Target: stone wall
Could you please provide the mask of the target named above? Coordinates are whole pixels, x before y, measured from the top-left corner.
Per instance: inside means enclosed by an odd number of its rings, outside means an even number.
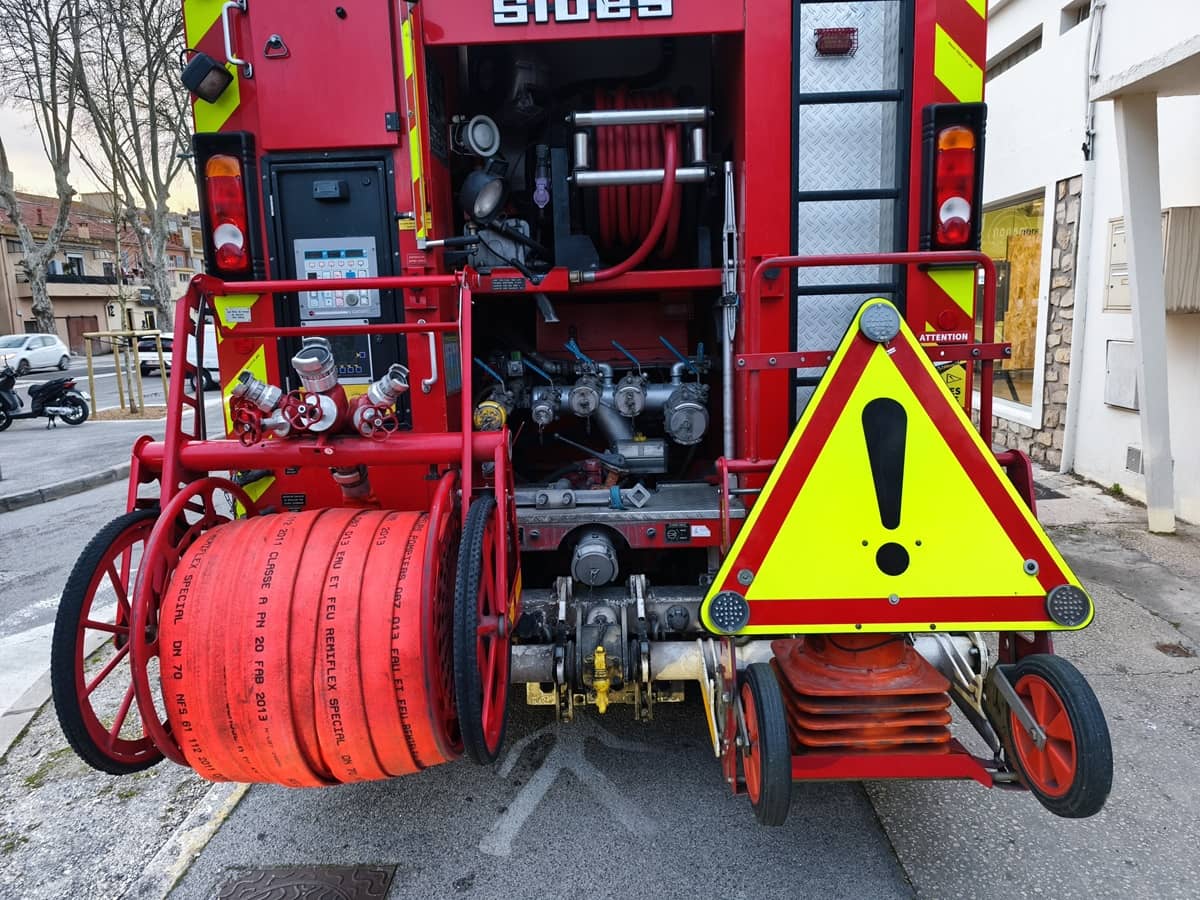
[[[1056,469],[1061,461],[1065,427],[1074,309],[1074,291],[1082,176],[1076,176],[1056,183],[1046,344],[1043,350],[1045,361],[1041,428],[1037,428],[993,416],[993,444],[1025,452],[1035,461]]]

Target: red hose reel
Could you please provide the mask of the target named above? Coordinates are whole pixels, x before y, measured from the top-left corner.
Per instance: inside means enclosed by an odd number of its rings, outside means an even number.
[[[635,185],[600,188],[598,192],[599,240],[601,250],[612,255],[636,249],[651,232],[663,194],[663,185]],[[596,158],[598,171],[629,169],[664,168],[665,134],[668,129],[675,130],[677,145],[681,146],[678,126],[644,125],[621,125],[596,129]],[[628,92],[623,88],[614,91],[597,90],[595,104],[597,110],[652,109],[675,106],[675,98],[668,92]],[[672,196],[668,219],[656,244],[659,256],[666,259],[673,255],[678,241],[682,196],[677,189]]]

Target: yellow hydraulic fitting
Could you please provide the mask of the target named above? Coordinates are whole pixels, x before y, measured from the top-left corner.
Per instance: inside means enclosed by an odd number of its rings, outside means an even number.
[[[594,652],[594,665],[593,686],[596,696],[596,706],[599,713],[603,714],[607,711],[610,682],[607,667],[605,650],[603,646],[597,646]]]

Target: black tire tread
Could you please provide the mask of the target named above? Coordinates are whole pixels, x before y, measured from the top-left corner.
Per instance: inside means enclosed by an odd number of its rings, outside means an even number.
[[[156,507],[128,512],[110,521],[89,541],[72,569],[61,596],[56,616],[52,639],[50,667],[52,694],[57,718],[69,745],[82,760],[95,769],[113,775],[127,774],[146,769],[156,764],[161,756],[130,764],[116,762],[91,740],[81,714],[75,684],[75,661],[77,628],[90,580],[110,547],[124,531],[135,525],[158,518],[159,511]]]
[[[77,418],[60,416],[59,417],[64,423],[72,426],[76,426],[85,423],[89,417],[90,411],[87,402],[80,397],[69,396],[64,400],[65,404],[70,405],[82,410],[82,415]]]
[[[1024,675],[1031,674],[1043,678],[1058,695],[1065,708],[1075,736],[1076,748],[1076,776],[1071,788],[1063,797],[1047,797],[1024,778],[1019,759],[1010,739],[1009,757],[1022,776],[1023,781],[1043,806],[1055,815],[1066,818],[1084,818],[1092,816],[1101,810],[1111,790],[1113,775],[1113,759],[1110,733],[1100,704],[1090,685],[1076,667],[1063,657],[1051,654],[1034,654],[1019,660],[1010,677],[1014,687]]]
[[[758,804],[752,804],[756,819],[762,825],[772,827],[784,825],[789,813],[792,789],[790,740],[782,694],[774,673],[768,663],[751,663],[743,675],[744,683],[749,685],[757,713],[761,768],[761,784]]]
[[[500,736],[495,748],[488,749],[482,727],[482,688],[480,684],[475,638],[478,598],[482,568],[483,540],[488,521],[494,514],[496,507],[495,497],[485,495],[478,498],[470,505],[460,544],[456,577],[453,640],[453,670],[456,705],[464,747],[464,754],[480,765],[490,765],[496,761],[504,741],[507,724],[507,707],[504,711]]]

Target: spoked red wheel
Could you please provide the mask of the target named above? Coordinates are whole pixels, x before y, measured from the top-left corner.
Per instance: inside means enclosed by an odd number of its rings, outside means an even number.
[[[497,757],[505,735],[511,652],[511,630],[507,615],[507,575],[497,568],[497,543],[505,538],[499,522],[495,497],[484,496],[476,499],[469,508],[460,548],[456,586],[454,624],[454,680],[457,709],[465,752],[480,765],[491,764]]]
[[[1112,776],[1112,748],[1106,722],[1096,696],[1080,672],[1064,658],[1050,654],[1036,654],[1023,658],[1009,675],[1016,692],[1047,736],[1041,749],[1022,725],[1014,712],[1009,710],[1009,755],[1023,782],[1046,808],[1056,815],[1073,818],[1092,816],[1102,808],[1111,788]]]
[[[72,569],[58,606],[51,649],[51,686],[57,717],[70,746],[89,766],[110,774],[126,774],[150,767],[162,758],[134,705],[135,692],[130,663],[129,623],[131,618],[132,583],[144,557],[145,546],[159,513],[156,508],[132,511],[111,521],[88,544]]]
[[[782,695],[776,678],[769,665],[755,662],[746,668],[739,693],[740,709],[739,727],[744,722],[742,738],[742,766],[747,792],[755,815],[760,824],[771,826],[781,825],[786,821],[791,801],[791,766],[790,743]]]
[[[132,603],[130,657],[135,697],[147,733],[161,752],[174,761],[187,766],[185,758],[173,736],[156,685],[160,683],[160,673],[151,669],[161,669],[158,621],[162,595],[183,552],[206,531],[233,518],[234,509],[227,513],[218,510],[228,504],[240,504],[248,517],[256,513],[254,502],[239,485],[226,479],[206,477],[189,484],[179,491],[166,506],[146,541],[143,563],[138,572]]]

